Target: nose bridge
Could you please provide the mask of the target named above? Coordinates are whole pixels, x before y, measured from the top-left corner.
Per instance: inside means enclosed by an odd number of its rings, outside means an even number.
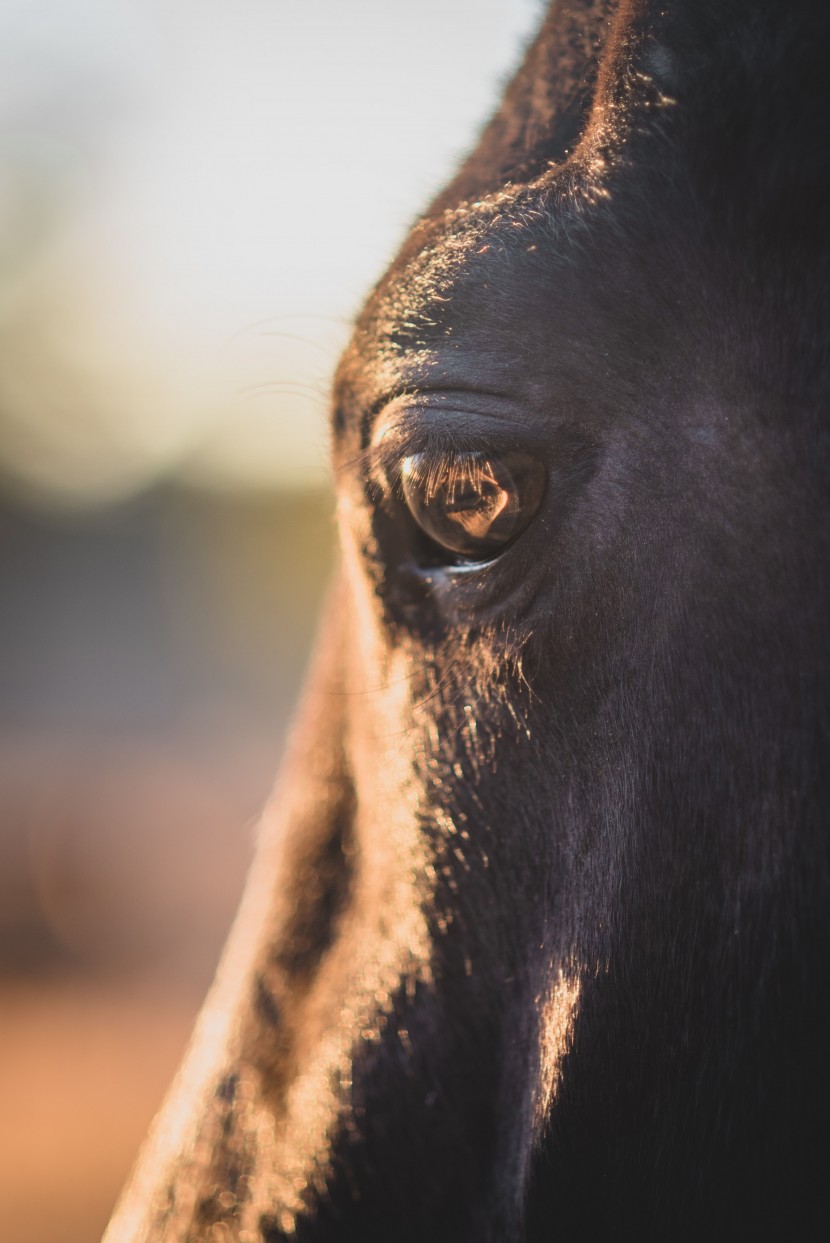
[[[106,1235],[105,1243],[170,1243],[219,1237],[212,1227],[226,1225],[232,1238],[247,1227],[258,1238],[258,1215],[283,1198],[275,1159],[276,1119],[285,1105],[287,1086],[296,1071],[300,1037],[307,1041],[324,1019],[312,1014],[317,973],[347,902],[351,876],[348,858],[354,799],[343,750],[345,699],[342,693],[342,590],[336,586],[330,598],[288,756],[261,823],[258,849],[241,906],[213,986],[202,1011],[187,1054]]]
[[[331,593],[288,756],[261,825],[258,849],[238,917],[185,1060],[106,1236],[105,1243],[195,1243],[219,1237],[261,1238],[261,1219],[268,1219],[268,1238],[289,1235],[315,1193],[315,1171],[324,1170],[350,1100],[355,1059],[371,1060],[387,1038],[391,1014],[431,982],[430,939],[426,913],[431,877],[419,830],[417,800],[405,724],[410,692],[406,654],[381,668],[370,645],[362,654],[354,630],[361,620],[353,584],[341,578]]]

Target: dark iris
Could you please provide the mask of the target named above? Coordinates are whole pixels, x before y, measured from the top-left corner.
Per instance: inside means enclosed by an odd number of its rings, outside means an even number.
[[[447,552],[468,560],[481,561],[495,556],[523,530],[538,509],[545,488],[545,469],[539,461],[527,454],[516,452],[497,457],[481,452],[459,452],[436,460],[428,454],[415,454],[404,459],[401,468],[401,483],[404,497],[412,517],[429,538]]]

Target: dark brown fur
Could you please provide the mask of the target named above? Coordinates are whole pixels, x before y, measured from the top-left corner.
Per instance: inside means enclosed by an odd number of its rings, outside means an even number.
[[[830,16],[824,4],[743,0],[594,3],[555,4],[479,147],[416,228],[363,311],[337,377],[333,423],[344,555],[289,766],[277,793],[248,899],[177,1105],[185,1124],[166,1142],[163,1127],[113,1228],[111,1243],[405,1241],[528,1243],[551,1239],[751,1240],[817,1237],[830,1212],[830,861],[828,857],[828,256],[827,231]],[[496,455],[520,448],[545,460],[549,480],[540,512],[502,556],[474,568],[426,556],[400,499],[380,486],[373,430],[395,404],[407,453],[475,442]]]

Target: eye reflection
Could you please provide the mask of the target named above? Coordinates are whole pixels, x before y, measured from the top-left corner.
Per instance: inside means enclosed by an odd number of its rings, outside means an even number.
[[[428,454],[415,454],[404,459],[400,473],[403,495],[410,513],[423,532],[446,552],[470,560],[482,560],[497,554],[525,528],[537,510],[544,491],[545,472],[541,462],[527,454],[515,452],[498,457],[479,452],[459,452],[436,459]]]

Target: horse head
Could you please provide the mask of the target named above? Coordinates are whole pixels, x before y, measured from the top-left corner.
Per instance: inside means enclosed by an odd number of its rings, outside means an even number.
[[[113,1243],[423,1240],[664,1239],[805,1237],[828,1204],[828,921],[827,360],[828,11],[812,3],[567,0],[554,4],[479,146],[416,227],[363,309],[335,380],[332,423],[342,565],[328,604],[289,759],[270,806],[244,905],[179,1079],[107,1238]]]

